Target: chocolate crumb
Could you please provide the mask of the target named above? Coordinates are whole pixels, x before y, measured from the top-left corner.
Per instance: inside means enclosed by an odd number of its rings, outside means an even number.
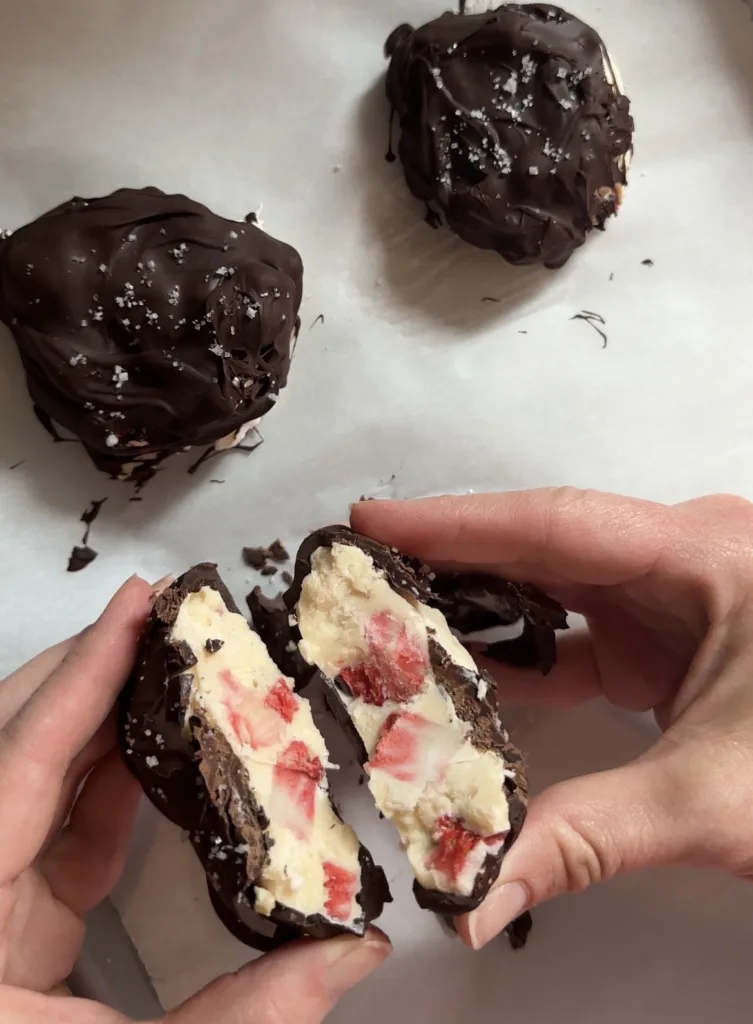
[[[9,470],[14,470],[24,464],[26,460],[21,460],[9,466]]]
[[[308,329],[312,329],[316,324],[320,322],[324,325],[325,319],[323,314],[319,314],[314,320]]]
[[[290,556],[287,550],[279,539],[275,539],[269,547],[268,552],[271,559],[277,562],[286,562],[290,560]]]
[[[260,569],[260,574],[265,577],[275,575],[278,570],[276,566],[271,564],[266,564]]]
[[[83,546],[74,546],[70,554],[67,569],[68,572],[77,572],[82,570],[94,561],[98,556],[98,552],[85,545]]]
[[[205,650],[209,653],[216,653],[224,645],[224,641],[220,639],[207,639],[205,646]]]
[[[267,548],[261,547],[245,547],[241,550],[244,563],[254,569],[259,570],[264,567],[269,556]]]
[[[135,496],[137,497],[132,497],[128,499],[130,503],[131,502],[139,502],[144,501],[142,497]]]
[[[281,575],[283,582],[289,587],[293,582],[293,578],[292,574],[288,571],[284,570]]]
[[[654,262],[651,258],[647,258],[641,261],[641,265],[650,267],[654,266]]]
[[[210,479],[210,483],[220,484],[224,484],[224,480],[213,478],[215,479]]]
[[[501,303],[501,299],[495,297],[489,296],[484,296],[481,301],[484,302]]]

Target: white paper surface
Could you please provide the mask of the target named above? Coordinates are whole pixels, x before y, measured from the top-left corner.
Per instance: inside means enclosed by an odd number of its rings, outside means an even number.
[[[98,195],[128,184],[186,192],[226,215],[239,217],[262,204],[266,229],[300,248],[306,268],[301,334],[289,386],[261,428],[266,442],[254,455],[230,454],[187,476],[188,458],[175,460],[132,504],[130,490],[99,475],[77,445],[53,445],[33,418],[11,344],[0,340],[0,451],[3,672],[92,619],[118,583],[135,571],[152,580],[205,558],[216,561],[239,600],[255,580],[240,563],[240,547],[281,538],[293,546],[309,528],[346,516],[348,503],[363,493],[406,495],[570,483],[674,501],[716,489],[753,496],[750,309],[753,138],[753,24],[741,0],[572,0],[568,7],[601,30],[621,68],[637,123],[635,160],[623,212],[561,271],[517,270],[427,226],[396,165],[386,164],[387,110],[383,95],[382,41],[400,21],[427,21],[443,8],[429,0],[312,0],[287,4],[241,0],[8,0],[0,12],[0,226],[14,228],[73,194]],[[529,949],[514,956],[498,945],[474,957],[411,903],[407,873],[390,829],[375,820],[361,791],[345,808],[394,881],[396,902],[383,919],[398,948],[389,966],[343,1004],[332,1019],[440,1023],[516,1014],[518,1020],[596,1022],[748,1021],[751,894],[741,883],[680,873],[626,880],[543,909]],[[147,817],[119,903],[159,991],[168,1006],[248,955],[213,918],[194,856],[166,823]],[[617,761],[640,741],[621,723],[587,709],[566,720],[533,720],[522,739],[539,780]],[[80,575],[65,574],[68,551],[83,532],[78,518],[90,499],[110,497],[91,535],[100,558]],[[586,323],[569,318],[586,308],[606,319],[608,348]]]

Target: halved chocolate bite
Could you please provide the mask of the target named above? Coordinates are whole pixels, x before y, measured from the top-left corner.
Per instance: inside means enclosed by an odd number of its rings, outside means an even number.
[[[309,702],[296,694],[236,606],[212,564],[194,566],[156,599],[142,642],[140,656],[121,700],[121,739],[127,764],[157,808],[186,832],[205,869],[213,902],[222,920],[237,937],[258,948],[267,948],[301,934],[321,938],[348,932],[361,935],[391,898],[385,877],[331,804],[326,775],[328,756],[324,740],[314,724]]]
[[[26,373],[28,390],[43,423],[52,431],[55,423],[68,429],[82,441],[97,467],[119,478],[145,479],[164,456],[194,446],[213,445],[219,450],[237,445],[249,427],[272,408],[287,380],[302,294],[302,262],[295,249],[271,237],[254,224],[227,220],[183,195],[167,195],[155,187],[138,190],[122,189],[104,198],[70,200],[0,241],[0,318],[13,332]]]
[[[342,526],[334,526],[312,533],[298,552],[294,582],[285,599],[298,624],[301,655],[324,676],[331,708],[353,740],[379,811],[396,825],[416,877],[414,891],[420,906],[446,915],[468,912],[480,904],[498,875],[503,857],[522,828],[528,794],[522,757],[499,722],[492,683],[453,634],[441,612],[430,604],[429,577],[395,552]]]
[[[451,629],[463,642],[488,657],[511,666],[536,668],[544,674],[548,673],[556,662],[556,645],[555,630],[568,629],[566,611],[559,603],[531,584],[519,584],[488,574],[459,573],[455,574],[438,574],[433,581],[431,603],[443,613]],[[513,638],[508,638],[509,627],[521,623],[522,631]]]
[[[600,228],[619,210],[632,151],[633,123],[616,69],[599,34],[581,20],[549,3],[506,3],[493,10],[470,15],[447,13],[419,28],[401,24],[385,43],[390,62],[387,77],[387,95],[401,127],[399,153],[410,192],[444,215],[450,228],[466,241],[481,248],[494,250],[513,265],[541,263],[552,269],[563,265],[594,228]]]

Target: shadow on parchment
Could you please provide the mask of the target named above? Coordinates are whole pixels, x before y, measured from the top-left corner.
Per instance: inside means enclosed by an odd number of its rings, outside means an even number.
[[[390,293],[384,297],[396,306],[394,313],[404,316],[407,311],[438,326],[470,333],[500,321],[546,286],[553,272],[541,267],[513,267],[495,253],[478,249],[458,238],[444,225],[435,229],[425,222],[425,206],[410,193],[404,179],[399,159],[391,163],[385,159],[388,145],[389,108],[384,91],[384,76],[363,97],[357,112],[357,128],[361,151],[361,199],[366,242],[381,253],[378,287]],[[393,150],[399,137],[399,125],[393,124]]]
[[[713,0],[703,0],[704,12],[712,26],[710,37],[715,38],[724,52],[727,65],[737,81],[742,98],[746,102],[750,121],[753,127],[753,0],[738,0],[734,5],[727,3],[718,3]]]

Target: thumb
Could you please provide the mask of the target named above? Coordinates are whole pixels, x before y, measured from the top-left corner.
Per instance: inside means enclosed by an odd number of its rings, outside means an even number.
[[[163,1024],[248,1024],[319,1024],[335,1005],[341,996],[379,966],[391,951],[390,941],[377,929],[371,928],[363,939],[345,936],[325,941],[305,940],[268,954],[245,966],[235,973],[222,976],[188,1001],[165,1016]]]
[[[500,876],[481,907],[458,921],[458,931],[470,948],[481,948],[524,911],[554,896],[582,890],[594,882],[607,880],[617,874],[681,861],[694,840],[694,816],[687,813],[687,786],[674,763],[674,756],[649,755],[624,767],[564,782],[551,787],[533,800],[521,834],[503,862]]]

